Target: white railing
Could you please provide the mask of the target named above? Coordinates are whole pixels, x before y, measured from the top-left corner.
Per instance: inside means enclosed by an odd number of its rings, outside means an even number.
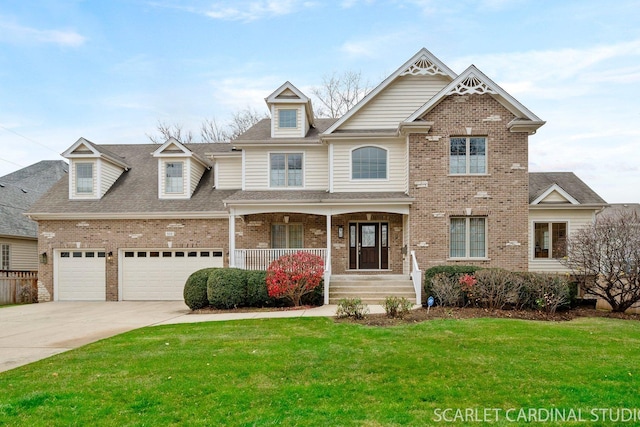
[[[322,248],[301,248],[299,249],[236,249],[234,254],[235,256],[235,267],[238,268],[248,270],[266,270],[269,264],[274,260],[284,255],[288,255],[298,252],[306,252],[314,254],[322,258],[326,269],[327,264],[326,253],[326,249]]]
[[[416,295],[416,303],[421,305],[422,301],[421,299],[422,287],[422,272],[419,268],[415,254],[415,251],[411,251],[411,277],[413,282],[414,288]]]

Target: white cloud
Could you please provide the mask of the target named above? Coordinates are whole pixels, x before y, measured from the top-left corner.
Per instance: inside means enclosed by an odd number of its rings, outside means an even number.
[[[257,20],[292,14],[300,10],[314,7],[316,3],[310,2],[302,2],[298,0],[259,0],[261,1],[221,2],[215,3],[203,13],[207,16],[214,19],[249,22]]]
[[[44,30],[22,26],[16,23],[5,20],[0,20],[0,42],[14,43],[19,44],[29,43],[48,44],[54,44],[62,46],[75,47],[79,47],[85,43],[87,38],[74,31],[70,30]]]

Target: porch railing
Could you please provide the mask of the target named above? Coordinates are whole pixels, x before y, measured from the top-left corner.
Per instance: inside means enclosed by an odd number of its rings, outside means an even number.
[[[38,271],[0,270],[0,305],[23,303],[31,303],[37,301],[37,289]]]
[[[422,272],[419,268],[416,257],[415,251],[411,251],[411,278],[413,282],[414,288],[416,295],[416,303],[421,305],[422,301],[421,299],[422,289]]]
[[[238,268],[248,270],[266,270],[269,264],[274,260],[284,255],[287,255],[302,251],[311,253],[321,257],[322,258],[326,269],[327,264],[326,253],[326,249],[322,248],[300,248],[298,249],[236,249],[234,254],[235,260],[235,267]]]

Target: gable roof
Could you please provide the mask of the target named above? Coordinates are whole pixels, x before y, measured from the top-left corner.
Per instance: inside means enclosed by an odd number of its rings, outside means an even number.
[[[422,48],[399,68],[382,82],[324,132],[326,134],[332,133],[353,116],[399,77],[405,75],[441,75],[449,78],[454,79],[457,75],[441,61],[425,48]]]
[[[82,158],[84,157],[89,158],[98,157],[106,159],[112,163],[121,167],[126,170],[130,168],[130,165],[125,162],[122,157],[112,152],[103,145],[98,145],[82,137],[81,136],[74,144],[61,154],[66,158]]]
[[[167,214],[185,217],[204,216],[212,217],[225,210],[222,201],[238,190],[214,190],[213,170],[206,170],[190,199],[158,199],[158,161],[150,154],[158,148],[158,144],[121,144],[119,145],[100,145],[99,148],[114,153],[130,166],[129,170],[121,175],[101,199],[85,200],[69,200],[68,177],[61,180],[31,207],[27,213],[34,218],[98,218],[102,217],[113,218],[147,218],[160,217]],[[233,149],[230,143],[194,143],[184,144],[185,148],[205,159],[205,153],[229,152]]]
[[[265,99],[265,101],[270,110],[272,104],[283,103],[306,104],[306,115],[309,123],[313,126],[314,120],[314,115],[311,100],[292,84],[288,81],[283,84]]]
[[[608,204],[600,196],[572,172],[531,172],[529,175],[529,203],[533,205],[540,205],[544,198],[555,190],[568,200],[563,204],[572,205],[597,205],[602,206]]]
[[[167,141],[151,153],[153,157],[186,157],[193,158],[207,168],[211,168],[211,163],[202,156],[192,151],[184,144],[172,137],[170,137]]]
[[[36,201],[68,172],[68,164],[60,159],[54,161],[41,161],[0,178],[0,235],[25,238],[37,238],[37,223],[23,215]]]
[[[544,124],[542,120],[509,94],[473,65],[470,65],[467,69],[420,108],[407,118],[405,122],[412,122],[420,118],[430,111],[449,95],[458,95],[489,94],[508,110],[516,116],[516,119],[509,123],[509,128],[513,131],[525,131],[532,133]]]

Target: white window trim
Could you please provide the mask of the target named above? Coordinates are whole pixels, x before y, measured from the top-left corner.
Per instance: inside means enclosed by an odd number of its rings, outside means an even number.
[[[359,145],[361,146],[352,147],[349,152],[349,181],[354,183],[371,182],[390,182],[390,170],[389,166],[390,160],[390,151],[387,147],[374,144]],[[381,149],[386,152],[386,178],[353,178],[353,152],[359,149],[366,148],[371,147]]]
[[[299,113],[299,109],[297,108],[293,108],[279,107],[278,110],[278,119],[277,124],[278,122],[277,128],[279,129],[286,130],[299,129],[300,127],[300,121],[298,117]],[[293,126],[281,126],[281,115],[282,111],[293,111],[295,114],[295,125]]]
[[[289,151],[271,151],[267,153],[268,155],[268,188],[276,190],[300,190],[306,188],[306,181],[305,152]],[[289,165],[288,164],[286,156],[293,154],[300,154],[302,157],[301,161],[302,163],[302,186],[289,186],[287,180],[288,169],[289,168],[285,167],[285,186],[273,186],[271,180],[271,158],[272,154],[285,154],[285,166]]]
[[[450,260],[491,260],[488,256],[488,217],[484,216],[450,216],[448,223],[448,236],[447,259]],[[485,240],[484,245],[485,253],[485,257],[473,257],[469,256],[470,250],[470,244],[471,240],[470,235],[470,218],[484,218],[484,231]],[[465,230],[465,257],[451,257],[451,219],[466,219]]]
[[[447,152],[448,161],[447,162],[447,176],[453,176],[451,177],[462,176],[490,176],[489,169],[489,165],[488,136],[473,135],[468,136],[451,136],[448,141]],[[470,169],[470,138],[484,138],[485,142],[485,173],[472,173],[468,172]],[[466,171],[465,173],[451,173],[451,138],[465,138],[466,140]]]
[[[571,222],[567,219],[546,219],[542,218],[540,219],[536,219],[531,221],[531,239],[530,246],[531,244],[529,255],[530,253],[530,260],[534,262],[538,261],[542,262],[549,261],[559,261],[560,258],[555,258],[551,256],[547,257],[542,257],[536,258],[535,255],[536,242],[535,241],[535,225],[540,223],[544,224],[561,223],[566,223],[566,228],[567,238],[569,237],[571,228]],[[551,235],[550,237],[550,241],[551,249],[553,243]]]
[[[69,198],[72,200],[80,200],[95,199],[99,198],[98,194],[99,194],[101,183],[100,177],[101,173],[100,165],[101,165],[100,159],[94,158],[85,158],[81,159],[76,159],[72,160],[69,170]],[[92,192],[80,193],[77,190],[77,176],[76,169],[78,164],[92,164]]]
[[[158,197],[161,199],[187,199],[190,197],[191,177],[191,167],[189,158],[158,158]],[[183,165],[182,175],[183,183],[183,192],[170,193],[166,192],[166,166],[170,163],[182,163]]]

